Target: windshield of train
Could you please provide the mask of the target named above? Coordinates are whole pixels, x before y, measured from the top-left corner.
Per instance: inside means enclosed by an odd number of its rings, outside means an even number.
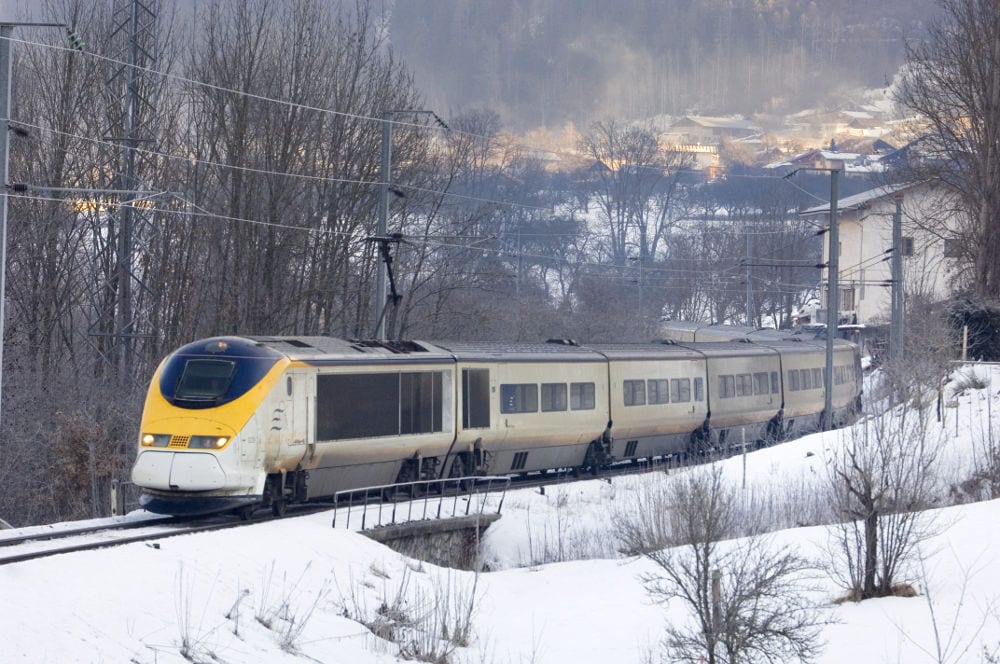
[[[205,359],[190,359],[185,363],[184,368],[173,395],[179,399],[215,399],[224,395],[231,383],[233,374],[236,364],[232,361]]]
[[[189,409],[204,409],[222,405],[238,398],[252,389],[260,381],[282,356],[275,351],[246,339],[231,337],[223,337],[196,342],[180,348],[165,361],[160,371],[160,392],[167,401],[176,406]]]

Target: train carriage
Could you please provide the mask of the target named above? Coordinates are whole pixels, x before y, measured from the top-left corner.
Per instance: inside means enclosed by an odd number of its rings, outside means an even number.
[[[745,442],[753,444],[760,440],[776,437],[774,427],[781,411],[780,355],[772,349],[747,342],[706,342],[696,346],[706,359],[706,379],[709,403],[708,430],[698,440],[700,447],[723,447],[741,444]]]
[[[822,420],[825,403],[826,340],[789,336],[784,338],[759,339],[755,342],[776,350],[781,356],[783,436],[790,437],[823,428]],[[860,358],[855,345],[843,340],[834,340],[834,374],[832,400],[834,426],[842,426],[853,418],[860,411],[859,397],[861,390]]]
[[[300,501],[328,495],[341,488],[394,482],[405,473],[408,460],[418,456],[444,457],[454,437],[454,357],[430,345],[411,342],[401,345],[355,343],[329,338],[222,337],[196,342],[179,349],[159,366],[147,395],[133,481],[145,489],[141,504],[154,511],[191,513],[270,502],[280,509],[288,498]]]
[[[823,408],[822,371],[823,346],[815,341],[794,341],[781,334],[730,330],[738,342],[579,345],[568,341],[528,344],[351,341],[324,337],[219,337],[190,343],[167,357],[155,373],[146,397],[133,481],[145,491],[139,503],[153,511],[180,515],[233,509],[245,515],[261,504],[281,514],[286,504],[330,497],[339,491],[377,485],[488,473],[524,473],[553,469],[598,470],[620,460],[700,452],[760,440],[770,440],[817,425]],[[841,424],[856,412],[860,391],[860,359],[855,345],[837,341],[834,371],[834,424]],[[710,336],[718,339],[728,332],[714,327]]]
[[[707,402],[705,394],[705,358],[698,352],[678,345],[658,344],[600,344],[587,346],[607,358],[610,395],[610,418],[614,435],[614,456],[623,460],[686,453],[690,445],[692,432],[701,428],[707,417]]]
[[[461,415],[449,463],[449,475],[458,476],[477,471],[494,473],[523,472],[580,465],[592,443],[599,445],[608,424],[607,372],[605,359],[597,353],[571,344],[539,343],[500,344],[440,342],[456,359],[456,371],[459,377],[458,408]]]

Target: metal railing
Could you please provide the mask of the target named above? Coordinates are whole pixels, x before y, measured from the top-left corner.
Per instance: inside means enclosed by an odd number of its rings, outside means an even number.
[[[496,514],[500,513],[505,495],[511,483],[510,476],[472,476],[466,477],[427,480],[375,486],[337,492],[334,497],[336,508],[331,526],[337,528],[337,515],[341,508],[347,507],[344,528],[350,528],[351,515],[356,511],[360,511],[361,529],[420,520],[430,520],[470,515],[473,503],[478,502],[475,514],[483,514],[491,498],[497,499]],[[465,501],[464,510],[459,504],[460,499]],[[373,519],[376,523],[368,524]]]

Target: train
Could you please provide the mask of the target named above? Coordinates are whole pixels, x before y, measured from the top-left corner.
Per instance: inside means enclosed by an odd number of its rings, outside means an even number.
[[[824,422],[826,341],[809,336],[731,327],[682,325],[665,328],[667,338],[655,342],[583,344],[565,338],[534,343],[380,341],[301,336],[222,336],[190,342],[166,357],[153,374],[144,404],[132,482],[142,490],[139,506],[160,514],[191,515],[230,511],[247,518],[260,507],[281,516],[288,505],[332,498],[337,492],[373,486],[490,474],[515,475],[558,469],[588,474],[621,462],[706,453],[738,445],[760,445],[853,420],[860,410],[862,382],[859,348],[839,338],[834,345],[831,423]]]

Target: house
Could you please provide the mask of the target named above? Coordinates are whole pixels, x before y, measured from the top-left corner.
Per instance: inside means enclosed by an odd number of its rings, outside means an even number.
[[[904,302],[916,295],[936,300],[948,297],[956,267],[954,246],[948,238],[949,206],[950,193],[941,185],[931,181],[881,186],[837,201],[839,241],[839,320],[845,324],[884,325],[890,320],[892,274],[891,269],[892,251],[902,251]],[[826,204],[801,211],[800,218],[820,220],[829,227],[830,205]],[[902,232],[901,247],[893,248],[892,225],[898,199]],[[826,321],[827,293],[827,276],[821,280],[822,311],[818,312],[818,321]],[[828,261],[829,243],[824,248],[824,264]]]
[[[724,139],[740,139],[760,134],[762,130],[752,122],[738,118],[727,118],[700,116],[685,116],[673,124],[670,129],[667,142],[680,145],[720,145]]]
[[[874,173],[879,173],[885,171],[885,166],[882,162],[882,155],[847,152],[841,152],[834,149],[825,150],[821,149],[813,149],[779,161],[764,165],[765,169],[791,171],[798,168],[809,168],[825,169],[831,161],[843,162],[843,174],[848,177],[855,176],[862,176],[867,177]]]

